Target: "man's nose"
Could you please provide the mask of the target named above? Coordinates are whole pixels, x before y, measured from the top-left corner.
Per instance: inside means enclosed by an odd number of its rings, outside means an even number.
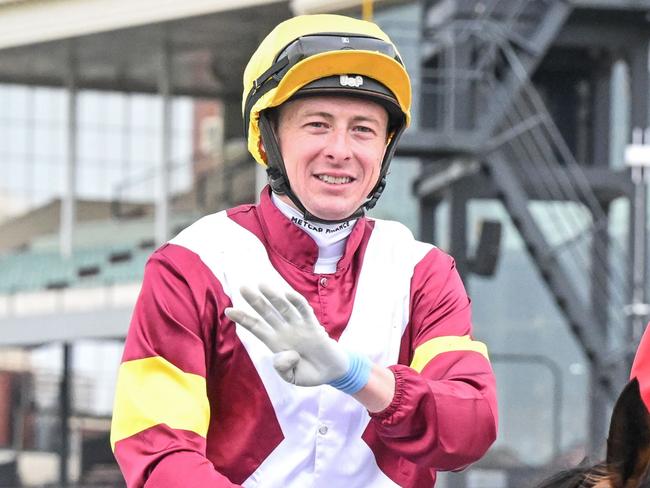
[[[327,158],[333,161],[344,161],[349,160],[352,156],[351,143],[347,130],[334,130],[332,132],[325,149]]]

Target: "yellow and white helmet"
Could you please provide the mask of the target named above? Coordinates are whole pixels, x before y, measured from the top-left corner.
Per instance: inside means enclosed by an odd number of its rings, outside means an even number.
[[[307,212],[291,190],[272,126],[265,115],[265,110],[280,105],[295,96],[342,94],[370,99],[384,106],[389,116],[389,138],[378,183],[360,209],[345,220],[358,217],[375,204],[385,184],[385,178],[398,138],[410,121],[411,89],[410,80],[395,46],[390,39],[376,24],[344,16],[324,14],[298,16],[280,23],[261,43],[251,58],[244,72],[244,88],[242,105],[245,131],[249,150],[257,162],[267,167],[273,192],[287,195],[310,220],[321,220]]]

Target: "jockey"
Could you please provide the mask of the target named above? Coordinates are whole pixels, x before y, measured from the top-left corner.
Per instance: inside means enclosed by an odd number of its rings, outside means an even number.
[[[485,345],[472,338],[471,305],[451,257],[430,244],[417,241],[403,224],[366,217],[383,191],[395,145],[410,119],[411,86],[396,46],[375,24],[337,15],[297,16],[278,25],[262,42],[245,69],[242,107],[249,152],[267,170],[269,182],[256,205],[245,205],[203,217],[153,253],[146,267],[142,290],[133,315],[118,378],[111,436],[112,447],[129,487],[404,487],[432,487],[438,470],[458,470],[479,459],[496,438],[497,419],[495,381]]]

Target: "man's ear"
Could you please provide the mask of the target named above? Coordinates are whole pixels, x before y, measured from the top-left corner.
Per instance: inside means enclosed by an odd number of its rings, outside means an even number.
[[[258,148],[260,153],[265,162],[268,162],[267,154],[266,153],[263,142],[262,142],[261,138],[259,139]]]
[[[613,488],[628,488],[637,487],[648,475],[650,460],[650,415],[641,398],[638,380],[635,378],[627,384],[616,402],[612,416],[607,446],[607,463]]]

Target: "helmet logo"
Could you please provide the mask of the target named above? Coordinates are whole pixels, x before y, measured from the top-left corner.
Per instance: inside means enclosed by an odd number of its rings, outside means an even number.
[[[340,84],[343,86],[347,86],[357,88],[363,85],[363,79],[362,77],[358,75],[356,76],[340,75]]]
[[[349,37],[341,37],[341,42],[344,44],[349,44],[350,42],[350,41]]]

